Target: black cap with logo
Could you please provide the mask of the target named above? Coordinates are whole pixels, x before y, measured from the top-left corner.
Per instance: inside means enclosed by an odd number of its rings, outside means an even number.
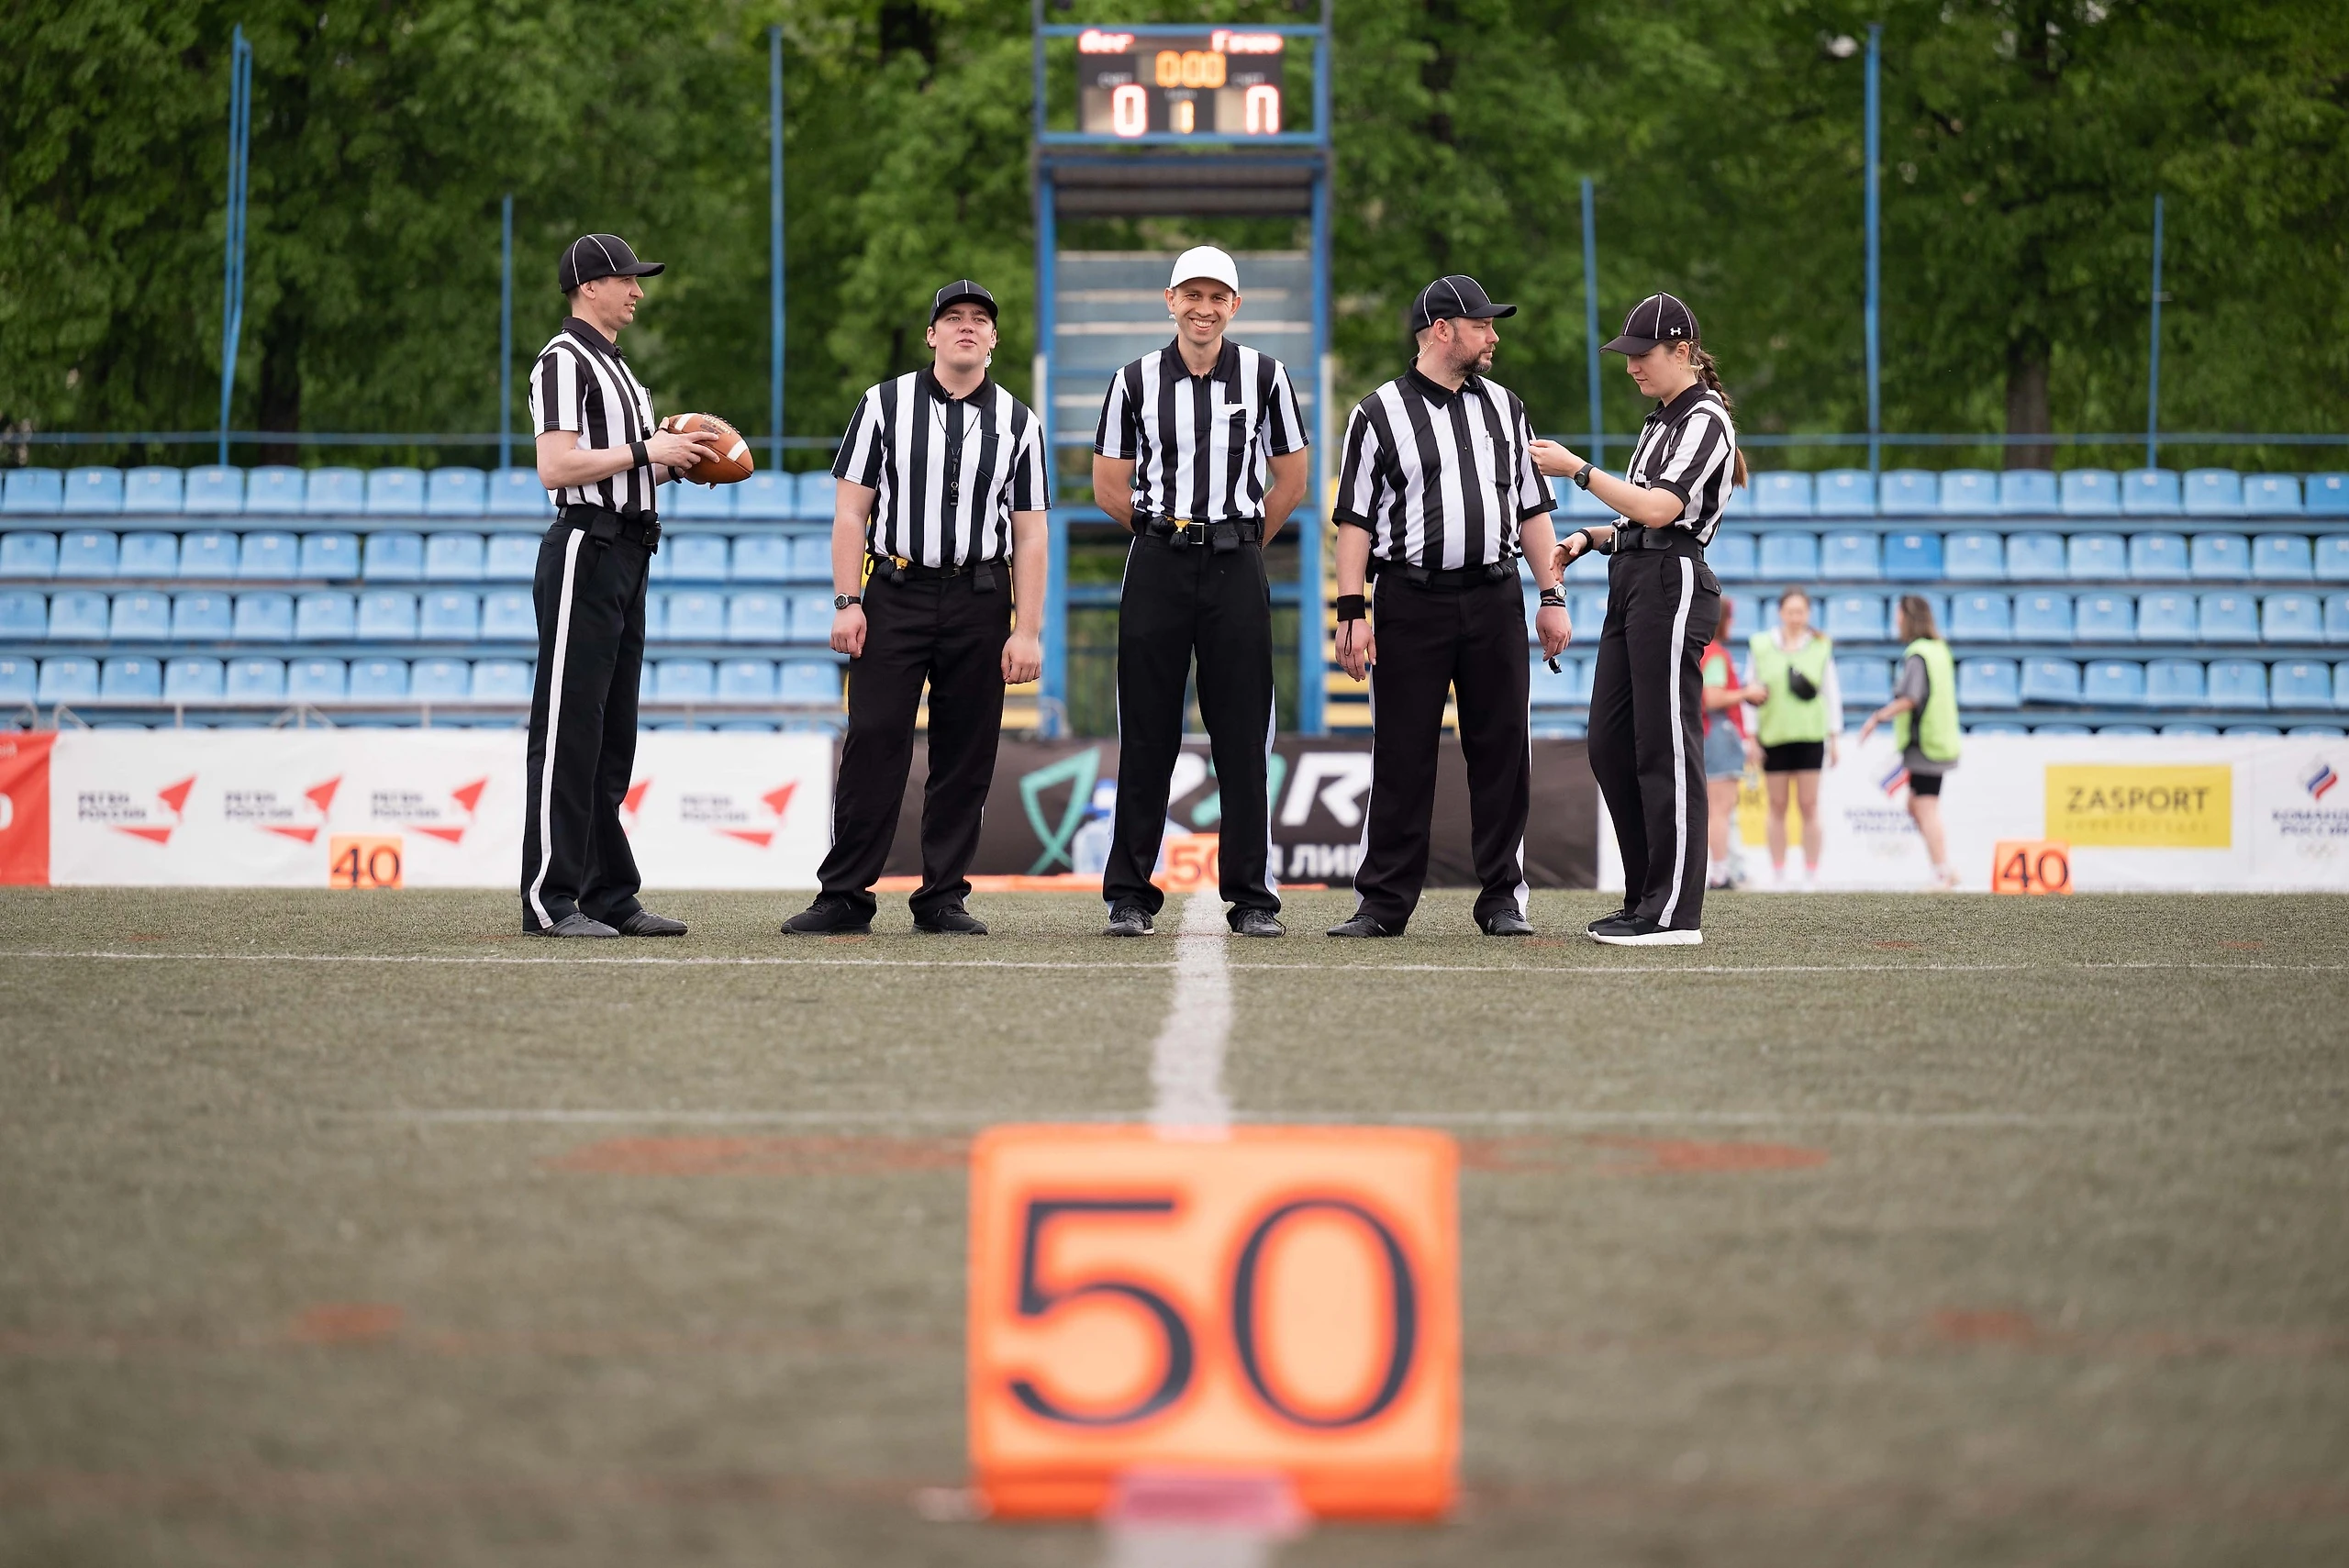
[[[1602,350],[1631,355],[1645,354],[1661,343],[1699,340],[1697,320],[1687,306],[1667,293],[1657,293],[1642,301],[1629,313],[1621,334],[1602,345]]]
[[[658,276],[664,269],[663,263],[640,261],[625,240],[612,234],[588,234],[573,241],[564,251],[558,266],[559,289],[567,295],[586,283],[612,276]]]
[[[978,304],[984,307],[991,320],[999,319],[996,299],[987,289],[974,280],[965,278],[957,280],[938,290],[934,297],[930,319],[933,324],[951,306],[967,302]]]
[[[1410,314],[1410,330],[1415,334],[1429,328],[1437,320],[1458,317],[1486,319],[1514,316],[1517,306],[1494,304],[1475,279],[1459,273],[1441,277],[1419,292]]]

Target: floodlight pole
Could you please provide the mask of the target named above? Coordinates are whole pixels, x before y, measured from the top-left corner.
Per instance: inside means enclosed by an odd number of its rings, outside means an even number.
[[[232,31],[224,284],[223,349],[219,411],[218,463],[227,465],[229,453],[229,422],[244,302],[245,244],[250,117],[251,50],[239,24]]]
[[[2161,326],[2163,252],[2164,249],[2164,197],[2157,193],[2154,201],[2152,284],[2149,342],[2148,410],[2146,434],[2146,466],[2150,469],[2157,466]]]
[[[770,466],[780,472],[783,453],[785,317],[784,178],[783,59],[781,25],[770,26],[770,238],[771,258],[770,301],[771,318]]]
[[[1880,206],[1879,185],[1880,136],[1880,23],[1868,27],[1865,77],[1865,317],[1869,471],[1873,475],[1880,471]]]
[[[1580,182],[1583,263],[1585,289],[1590,461],[1603,468],[1605,454],[1602,411],[1598,292],[1596,247],[1594,183],[1586,174]]]
[[[501,214],[501,276],[498,464],[500,470],[511,466],[511,410],[513,239],[513,199],[510,191],[503,196]]]

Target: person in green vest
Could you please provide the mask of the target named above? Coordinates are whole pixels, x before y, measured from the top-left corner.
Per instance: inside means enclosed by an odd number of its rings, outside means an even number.
[[[1940,638],[1931,603],[1918,595],[1904,595],[1898,604],[1897,630],[1905,644],[1903,665],[1892,699],[1867,718],[1858,736],[1864,743],[1878,724],[1889,720],[1908,773],[1909,811],[1928,851],[1937,885],[1946,888],[1957,885],[1957,874],[1949,867],[1939,801],[1944,777],[1959,761],[1961,732],[1953,659],[1948,645]]]
[[[1841,693],[1833,662],[1831,639],[1810,628],[1810,598],[1801,587],[1788,587],[1779,598],[1777,626],[1751,638],[1748,679],[1770,694],[1760,706],[1754,736],[1760,747],[1767,805],[1766,840],[1775,886],[1785,887],[1787,844],[1787,814],[1790,795],[1801,810],[1805,890],[1816,889],[1824,835],[1818,807],[1821,768],[1836,762],[1843,724]]]

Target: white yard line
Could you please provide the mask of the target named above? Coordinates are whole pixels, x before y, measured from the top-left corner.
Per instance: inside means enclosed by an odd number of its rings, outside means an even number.
[[[1175,940],[1174,985],[1169,1009],[1152,1048],[1151,1076],[1154,1095],[1150,1121],[1163,1131],[1220,1135],[1230,1125],[1232,1110],[1220,1083],[1232,1018],[1232,995],[1225,946],[1230,939],[1220,895],[1210,889],[1193,893],[1184,906],[1181,931]]]

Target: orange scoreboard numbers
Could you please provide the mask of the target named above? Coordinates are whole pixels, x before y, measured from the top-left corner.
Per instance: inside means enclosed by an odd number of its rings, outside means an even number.
[[[2072,888],[2068,842],[2057,840],[2001,840],[1995,844],[1991,890],[1995,893],[2016,895],[2071,894]]]
[[[1140,1127],[995,1128],[974,1145],[968,1319],[969,1438],[976,1482],[1000,1517],[1089,1517],[1100,1512],[1122,1472],[1181,1469],[1285,1475],[1304,1507],[1322,1517],[1432,1518],[1448,1508],[1455,1485],[1461,1403],[1455,1150],[1449,1137],[1418,1129],[1251,1127],[1203,1137]]]

